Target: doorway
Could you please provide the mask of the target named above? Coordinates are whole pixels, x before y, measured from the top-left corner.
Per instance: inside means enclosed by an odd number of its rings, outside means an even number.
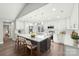
[[[4,44],[6,41],[7,43],[10,38],[11,33],[10,28],[11,23],[9,22],[4,22],[3,25],[3,38]]]

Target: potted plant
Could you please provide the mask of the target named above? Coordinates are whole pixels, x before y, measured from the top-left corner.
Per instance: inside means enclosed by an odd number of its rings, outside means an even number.
[[[76,46],[77,46],[78,41],[79,37],[77,32],[73,31],[72,30],[71,38],[73,39],[75,47]]]
[[[61,31],[63,32],[61,32],[59,33],[63,35],[67,33],[65,31]]]
[[[32,32],[31,35],[31,37],[35,38],[35,32]]]

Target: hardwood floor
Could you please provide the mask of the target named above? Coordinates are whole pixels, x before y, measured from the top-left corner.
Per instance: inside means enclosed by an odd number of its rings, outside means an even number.
[[[30,51],[28,50],[28,53],[25,53],[22,49],[21,50],[17,50],[15,49],[14,41],[12,41],[11,39],[6,40],[8,41],[4,43],[2,47],[0,47],[0,56],[30,56]],[[63,44],[58,44],[58,43],[51,42],[51,47],[50,50],[44,53],[41,54],[41,56],[63,56],[64,55],[64,45]],[[36,54],[35,53],[33,53],[33,56],[36,56]],[[34,52],[35,52],[35,51]],[[38,52],[37,52],[38,53]]]

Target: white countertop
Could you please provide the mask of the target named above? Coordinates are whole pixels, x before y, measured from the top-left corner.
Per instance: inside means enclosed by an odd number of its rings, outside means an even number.
[[[25,38],[38,42],[40,42],[50,37],[51,36],[46,34],[40,35],[36,35],[35,38],[31,37],[31,35],[29,34],[16,34],[18,35]]]
[[[67,31],[65,35],[63,35],[56,33],[53,34],[53,38],[54,42],[58,43],[62,43],[66,45],[75,47],[74,44],[74,42],[72,38],[71,37],[71,32],[69,31]],[[78,47],[76,48],[79,48],[79,44]]]

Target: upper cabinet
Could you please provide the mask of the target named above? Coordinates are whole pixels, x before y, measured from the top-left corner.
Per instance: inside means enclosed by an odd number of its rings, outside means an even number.
[[[77,30],[78,28],[78,4],[74,4],[73,7],[73,9],[71,15],[66,21],[67,30],[68,29],[72,29]]]

